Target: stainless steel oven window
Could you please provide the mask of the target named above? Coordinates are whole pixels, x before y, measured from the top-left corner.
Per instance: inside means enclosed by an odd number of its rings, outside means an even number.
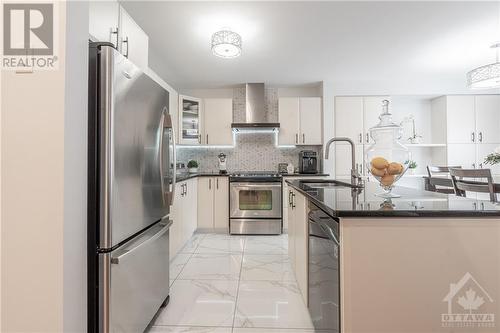
[[[254,189],[252,190],[239,190],[239,208],[241,211],[250,210],[272,210],[273,208],[272,191],[267,189],[263,190]]]
[[[230,184],[230,218],[281,218],[281,207],[282,203],[281,196],[281,183],[277,182],[256,183],[248,182],[234,182]]]

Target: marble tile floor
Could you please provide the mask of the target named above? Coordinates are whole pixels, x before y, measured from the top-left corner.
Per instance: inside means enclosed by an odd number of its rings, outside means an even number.
[[[207,333],[313,333],[314,331],[308,311],[301,297],[287,253],[288,240],[286,235],[274,236],[234,236],[219,234],[195,234],[192,238],[171,262],[170,303],[158,315],[149,332],[178,333],[182,332]]]

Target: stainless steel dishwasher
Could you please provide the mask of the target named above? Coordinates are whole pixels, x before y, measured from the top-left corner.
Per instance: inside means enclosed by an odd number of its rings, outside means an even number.
[[[309,252],[308,257],[308,276],[309,312],[316,330],[329,330],[329,332],[340,332],[340,292],[339,269],[340,250],[339,235],[339,224],[337,220],[329,216],[313,203],[309,202],[308,207]]]

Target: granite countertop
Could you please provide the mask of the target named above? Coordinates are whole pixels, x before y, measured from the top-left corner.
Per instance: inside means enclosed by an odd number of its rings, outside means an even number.
[[[185,173],[177,174],[176,179],[177,182],[185,181],[192,178],[201,177],[217,177],[215,176],[223,177],[227,177],[231,175],[231,173],[230,172],[226,174],[221,174],[217,172],[202,172],[198,173]],[[329,174],[320,173],[318,174],[305,174],[295,173],[293,174],[281,174],[282,177],[322,177],[329,176]]]
[[[314,188],[299,180],[286,180],[289,185],[306,196],[312,202],[332,217],[500,217],[500,205],[487,201],[458,197],[453,194],[449,195],[410,188],[396,186],[392,191],[402,197],[388,200],[375,195],[383,191],[377,182],[366,182],[364,188],[354,189],[346,185],[324,188]]]

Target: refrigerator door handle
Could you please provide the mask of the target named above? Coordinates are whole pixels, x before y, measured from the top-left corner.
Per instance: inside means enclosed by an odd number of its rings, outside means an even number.
[[[121,259],[122,260],[128,255],[132,253],[138,249],[154,241],[159,238],[168,231],[173,222],[172,220],[167,220],[169,221],[165,224],[163,226],[159,231],[149,238],[143,242],[142,242],[130,249],[126,249],[123,253],[118,256],[114,257],[111,258],[111,264],[119,264]]]
[[[167,204],[172,205],[174,201],[175,195],[176,173],[176,152],[175,131],[171,117],[171,116],[168,112],[166,106],[164,110],[165,114],[164,127],[166,129],[170,129],[171,133],[172,149],[172,162],[173,166],[172,171],[172,178],[170,179],[171,183],[171,190],[165,194],[167,194]]]
[[[164,107],[160,120],[161,128],[159,151],[160,178],[160,182],[162,195],[162,199],[165,206],[173,204],[175,194],[176,172],[176,153],[175,134],[170,115],[169,115],[166,107]],[[173,164],[173,173],[170,186],[171,186],[171,190],[165,192],[165,181],[163,172],[164,170],[163,160],[164,148],[163,144],[164,138],[164,133],[165,129],[170,129],[172,133],[171,137],[173,146],[172,156]]]

